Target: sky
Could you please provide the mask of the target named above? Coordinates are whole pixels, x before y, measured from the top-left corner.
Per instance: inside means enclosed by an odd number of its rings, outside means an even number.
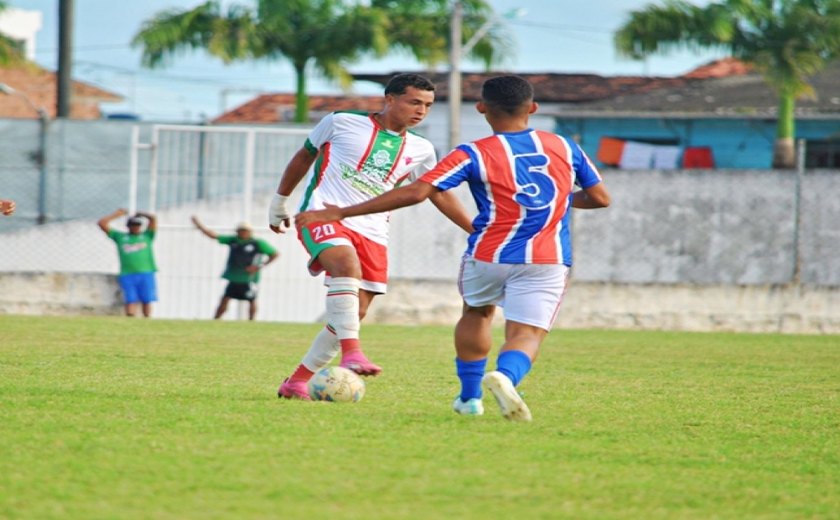
[[[129,44],[143,22],[164,9],[191,9],[201,4],[203,0],[74,0],[73,79],[90,83],[124,97],[124,103],[101,105],[105,113],[133,113],[148,121],[173,122],[197,122],[214,117],[264,92],[294,92],[294,75],[291,66],[282,61],[227,65],[201,51],[190,51],[171,60],[167,68],[151,70],[141,67],[141,50]],[[651,58],[643,62],[617,57],[613,47],[613,33],[629,16],[629,12],[649,4],[650,0],[588,0],[570,9],[568,0],[489,0],[498,14],[504,14],[516,9],[521,13],[518,18],[502,20],[516,43],[512,58],[498,68],[514,72],[594,73],[606,76],[631,75],[675,76],[723,56],[720,51],[703,53],[681,52]],[[35,60],[44,68],[56,71],[58,64],[58,0],[7,0],[9,7],[42,12],[44,25],[37,36]],[[348,66],[353,73],[388,73],[398,71],[420,71],[425,68],[404,53],[380,59],[370,58]],[[309,94],[336,94],[342,91],[335,85],[310,73]],[[352,92],[359,94],[381,94],[381,86],[358,82]],[[481,63],[466,61],[462,64],[463,71],[484,71]],[[240,0],[224,4],[255,5],[254,0]],[[694,0],[696,5],[707,5],[710,1]]]

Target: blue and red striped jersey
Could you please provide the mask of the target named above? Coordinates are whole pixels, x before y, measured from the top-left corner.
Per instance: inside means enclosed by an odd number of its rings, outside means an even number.
[[[574,186],[588,188],[601,182],[600,173],[577,144],[561,136],[548,132],[529,129],[513,133],[501,133],[459,146],[419,180],[429,183],[441,190],[447,190],[466,182],[478,208],[478,215],[473,221],[475,231],[469,236],[466,256],[493,263],[572,264],[572,252],[569,211]]]

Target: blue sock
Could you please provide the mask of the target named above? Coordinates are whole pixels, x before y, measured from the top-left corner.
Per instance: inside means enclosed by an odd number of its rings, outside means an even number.
[[[513,382],[514,386],[518,385],[525,376],[531,370],[531,361],[528,355],[521,351],[517,350],[509,350],[500,353],[497,359],[497,370],[507,376]]]
[[[460,399],[464,402],[472,398],[478,398],[482,397],[481,382],[485,369],[487,358],[475,361],[466,361],[456,358],[455,361],[457,374],[461,382],[461,388]]]

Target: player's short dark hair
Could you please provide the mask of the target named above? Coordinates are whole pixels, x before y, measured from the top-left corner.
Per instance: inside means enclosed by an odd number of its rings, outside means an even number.
[[[404,94],[409,86],[420,90],[431,91],[435,91],[435,86],[433,82],[427,78],[421,75],[412,73],[406,73],[394,76],[387,84],[384,91],[385,95],[393,94],[398,95]]]
[[[482,100],[489,108],[499,110],[509,114],[515,113],[525,106],[529,106],[534,97],[534,91],[532,85],[522,77],[514,75],[507,75],[492,78],[485,81],[482,87]]]

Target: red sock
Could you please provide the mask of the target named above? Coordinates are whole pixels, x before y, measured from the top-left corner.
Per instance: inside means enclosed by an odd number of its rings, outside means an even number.
[[[342,355],[358,351],[361,351],[360,342],[358,338],[349,338],[340,340]]]
[[[302,364],[297,367],[294,373],[290,376],[289,381],[302,381],[307,382],[312,377],[314,373]]]

